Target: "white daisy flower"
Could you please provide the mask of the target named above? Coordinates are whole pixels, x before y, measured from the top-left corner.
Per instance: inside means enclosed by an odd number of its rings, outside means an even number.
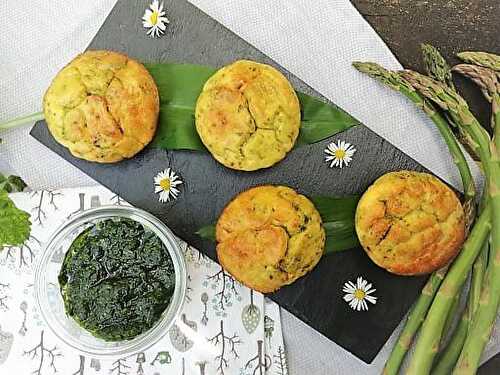
[[[367,301],[375,305],[377,301],[377,297],[370,295],[376,291],[376,289],[372,288],[372,284],[365,280],[361,277],[358,277],[356,284],[350,281],[346,282],[343,287],[343,292],[346,293],[343,298],[349,305],[353,309],[357,311],[368,311],[368,306]]]
[[[159,202],[166,202],[170,200],[170,198],[176,199],[180,191],[176,187],[183,183],[179,176],[169,168],[157,174],[154,179],[155,193],[159,194]]]
[[[351,161],[352,161],[352,157],[356,151],[356,150],[351,144],[344,141],[338,141],[337,143],[331,142],[324,151],[328,155],[324,158],[326,162],[330,162],[330,168],[333,168],[334,166],[342,168],[344,166],[348,166]]]
[[[146,9],[144,14],[142,18],[143,22],[143,28],[149,29],[146,33],[152,37],[158,37],[163,34],[166,28],[166,24],[169,24],[169,19],[164,15],[166,14],[163,8],[163,2],[161,3],[157,0],[153,0],[148,9]]]

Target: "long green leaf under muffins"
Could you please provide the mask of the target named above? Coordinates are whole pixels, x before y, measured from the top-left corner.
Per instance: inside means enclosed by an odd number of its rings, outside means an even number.
[[[327,254],[347,250],[359,246],[359,242],[355,230],[354,218],[357,204],[360,196],[354,195],[353,196],[337,197],[331,197],[319,196],[310,198],[322,218],[326,236],[325,248],[324,253]],[[215,224],[211,224],[198,229],[197,234],[203,238],[215,242]]]
[[[157,84],[160,96],[160,114],[157,132],[153,142],[153,147],[171,150],[184,150],[207,151],[197,133],[194,119],[194,115],[197,98],[208,78],[216,72],[215,68],[200,65],[168,63],[160,63],[156,64],[144,64]],[[301,145],[315,143],[359,124],[357,120],[335,105],[326,103],[318,99],[303,93],[297,92],[301,108],[301,126],[299,136],[296,143],[296,147]]]

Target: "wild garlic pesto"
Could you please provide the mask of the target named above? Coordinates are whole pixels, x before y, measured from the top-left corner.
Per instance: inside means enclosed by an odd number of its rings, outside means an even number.
[[[59,276],[59,283],[64,302],[66,313],[85,329],[94,335],[107,341],[117,341],[131,339],[150,329],[158,320],[169,304],[175,287],[175,274],[172,260],[167,249],[158,236],[135,221],[123,218],[119,220],[108,219],[94,224],[81,233],[74,241],[66,254]]]

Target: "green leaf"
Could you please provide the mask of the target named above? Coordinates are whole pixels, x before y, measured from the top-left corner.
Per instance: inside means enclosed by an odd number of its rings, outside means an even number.
[[[0,172],[0,191],[4,191],[8,193],[15,192],[21,192],[25,189],[27,185],[25,183],[20,177],[11,175],[7,178],[3,175]]]
[[[29,237],[31,228],[30,215],[27,213],[17,208],[9,197],[6,191],[2,190],[0,193],[0,247],[9,246],[21,246]]]
[[[320,214],[324,222],[344,221],[345,222],[349,221],[353,222],[356,209],[360,196],[356,195],[338,197],[334,196],[330,197],[326,196],[314,196],[310,198],[316,208]]]
[[[214,224],[210,224],[212,225],[207,225],[199,229],[196,233],[198,235],[202,238],[205,239],[215,242],[216,241],[216,237],[215,235],[216,229]]]
[[[300,92],[297,93],[301,107],[301,126],[299,136],[297,140],[297,146],[314,143],[346,130],[353,126],[357,125],[360,123],[347,113],[336,106],[328,104],[318,99]]]
[[[335,197],[328,197],[320,196],[311,198],[322,218],[326,236],[325,249],[325,254],[348,250],[359,246],[359,242],[355,230],[355,211],[360,197],[356,195],[355,196]],[[211,224],[200,228],[196,233],[202,238],[215,242],[215,225]]]
[[[191,150],[206,151],[197,133],[194,122],[194,111],[197,99],[206,81],[216,70],[210,67],[198,65],[165,63],[166,64],[145,64],[157,84],[160,97],[160,114],[157,131],[152,144],[155,147],[170,150]]]
[[[346,250],[359,246],[359,242],[355,230],[355,211],[360,197],[356,195],[351,196],[339,197],[328,197],[322,196],[312,197],[311,199],[321,216],[326,235],[325,254]]]
[[[16,176],[10,175],[7,180],[11,185],[11,186],[15,188],[15,191],[20,192],[24,191],[24,190],[27,186],[27,184],[18,176]]]
[[[199,65],[167,63],[160,64],[145,64],[158,86],[160,97],[160,115],[157,132],[152,143],[153,147],[169,150],[186,150],[207,151],[196,132],[194,116],[196,102],[205,82],[217,71],[213,68]],[[317,142],[359,124],[357,120],[336,106],[302,93],[297,93],[301,106],[302,119],[300,132],[296,146]]]

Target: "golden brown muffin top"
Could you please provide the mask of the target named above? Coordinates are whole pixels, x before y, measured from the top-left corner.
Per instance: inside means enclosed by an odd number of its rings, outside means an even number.
[[[390,172],[379,178],[364,194],[358,204],[356,212],[356,229],[360,242],[367,253],[376,264],[395,274],[408,275],[415,275],[428,273],[444,266],[454,258],[460,249],[465,237],[464,213],[461,203],[454,192],[437,178],[429,174],[409,171]]]
[[[159,110],[159,97],[156,85],[152,77],[142,64],[122,54],[110,51],[88,51],[79,55],[57,74],[45,94],[43,102],[45,118],[51,133],[57,141],[69,149],[72,154],[79,158],[104,163],[110,163],[132,157],[146,146],[152,139],[156,129]]]
[[[320,215],[312,203],[304,196],[287,187],[266,185],[252,188],[239,194],[224,209],[216,225],[217,252],[218,258],[223,268],[248,287],[264,293],[272,292],[287,284],[291,283],[314,268],[323,254],[325,235]]]
[[[294,145],[299,133],[300,123],[300,105],[295,91],[284,75],[271,66],[250,61],[240,60],[219,70],[206,82],[197,102],[195,114],[197,131],[202,141],[214,158],[229,168],[248,171],[269,167],[284,158]]]

